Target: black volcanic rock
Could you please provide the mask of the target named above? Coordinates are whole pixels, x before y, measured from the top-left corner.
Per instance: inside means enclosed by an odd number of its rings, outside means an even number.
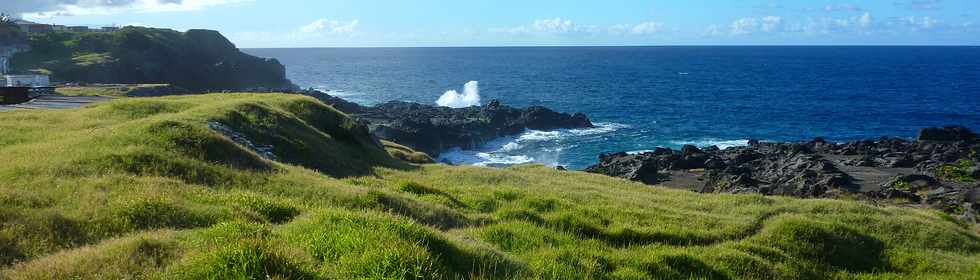
[[[367,124],[375,136],[420,150],[434,156],[452,148],[472,149],[493,139],[518,134],[527,129],[544,130],[583,128],[593,127],[591,121],[583,114],[569,114],[556,112],[544,107],[536,106],[525,109],[519,109],[503,105],[497,100],[490,101],[487,105],[462,108],[441,107],[408,102],[394,101],[371,107],[355,104],[319,91],[310,90],[303,93],[317,98]]]
[[[704,151],[693,146],[686,146],[680,151],[663,152],[663,151],[632,155],[625,154],[601,155],[599,164],[589,167],[586,171],[631,179],[648,177],[653,175],[635,174],[643,171],[638,167],[655,166],[660,167],[653,171],[658,176],[665,172],[698,169],[704,169],[703,181],[704,185],[700,188],[705,192],[756,193],[805,197],[820,197],[832,189],[851,185],[848,177],[826,160],[814,154],[804,144],[778,143],[759,143],[754,146]],[[621,176],[629,173],[631,177]]]
[[[978,138],[977,134],[962,126],[949,126],[941,128],[928,128],[920,130],[917,137],[917,141],[940,141],[944,142],[967,141],[974,141]]]
[[[974,132],[962,127],[924,128],[916,141],[894,138],[853,141],[845,143],[831,143],[821,138],[805,143],[772,143],[753,141],[750,146],[724,149],[699,149],[693,146],[684,146],[681,151],[659,148],[653,152],[638,154],[617,153],[600,155],[598,163],[586,169],[587,172],[598,173],[651,184],[662,184],[675,173],[691,174],[697,169],[699,186],[693,186],[702,192],[753,193],[811,198],[836,197],[841,193],[851,193],[871,199],[906,199],[914,203],[924,203],[934,208],[957,214],[965,209],[974,209],[973,215],[980,211],[977,199],[980,187],[976,182],[980,179],[980,141]],[[868,181],[888,179],[887,174],[892,174],[890,179],[870,187]]]
[[[589,119],[582,113],[578,113],[571,115],[556,112],[544,107],[538,106],[532,106],[523,111],[521,119],[526,128],[537,130],[549,130],[565,128],[573,128],[592,127],[593,125]]]
[[[352,114],[357,118],[368,122],[372,132],[380,138],[390,140],[435,155],[452,148],[472,149],[492,139],[520,133],[526,129],[545,130],[593,127],[591,121],[582,114],[573,115],[558,113],[544,107],[533,107],[523,110],[501,105],[494,100],[485,106],[453,109],[405,102],[389,102],[373,107],[361,108],[361,112]]]

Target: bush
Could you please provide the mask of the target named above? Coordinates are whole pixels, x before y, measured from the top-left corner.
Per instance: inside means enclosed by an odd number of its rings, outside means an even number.
[[[963,159],[959,161],[955,164],[950,164],[944,165],[939,167],[936,172],[936,176],[940,178],[960,182],[973,182],[979,178],[973,177],[973,174],[970,174],[969,169],[975,166],[975,163],[972,161]]]

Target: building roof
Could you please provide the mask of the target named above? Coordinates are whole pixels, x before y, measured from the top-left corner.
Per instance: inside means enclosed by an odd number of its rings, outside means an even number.
[[[15,24],[22,25],[27,25],[38,24],[38,23],[25,20],[21,19],[14,19],[13,23]]]

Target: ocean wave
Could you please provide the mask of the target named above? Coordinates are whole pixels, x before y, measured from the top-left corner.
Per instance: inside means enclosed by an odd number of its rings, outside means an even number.
[[[342,97],[360,96],[364,95],[363,93],[353,92],[349,92],[341,90],[335,90],[329,89],[325,87],[314,87],[314,89],[328,94],[332,96],[339,97],[344,98]]]
[[[325,87],[313,87],[317,90],[325,93],[331,96],[341,98],[348,101],[361,105],[366,106],[371,106],[376,104],[377,102],[372,99],[370,95],[360,92],[351,92],[340,90],[336,90],[328,89]]]
[[[748,146],[749,140],[744,139],[734,140],[707,139],[701,139],[699,140],[693,140],[671,141],[672,144],[679,146],[688,145],[692,145],[703,148],[706,147],[716,146],[722,149],[726,149],[731,147],[735,147]]]
[[[519,135],[495,139],[474,150],[464,150],[455,148],[441,154],[439,160],[455,164],[485,166],[502,166],[532,163],[538,163],[553,166],[560,165],[560,155],[565,149],[579,138],[605,134],[629,127],[628,125],[613,123],[595,123],[595,127],[579,129],[566,129],[550,131],[528,130]]]
[[[616,123],[594,123],[595,127],[591,128],[573,129],[567,130],[568,133],[578,136],[587,136],[589,135],[604,134],[631,127],[629,125]]]
[[[519,142],[540,141],[544,141],[555,140],[561,138],[562,136],[560,131],[545,131],[531,130],[527,130],[515,140]]]
[[[535,162],[534,158],[526,155],[511,155],[495,152],[484,152],[469,150],[463,150],[458,148],[454,148],[444,153],[440,156],[440,161],[448,161],[454,164],[460,164],[482,166],[500,166],[524,164]]]
[[[519,144],[515,142],[510,142],[508,143],[503,145],[499,151],[505,152],[514,151],[522,148],[523,147]]]

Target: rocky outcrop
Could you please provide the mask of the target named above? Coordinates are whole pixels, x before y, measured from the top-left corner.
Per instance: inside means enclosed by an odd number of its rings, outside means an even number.
[[[669,184],[674,175],[696,174],[700,186],[691,186],[702,192],[753,193],[811,198],[832,198],[847,193],[875,200],[902,199],[915,204],[923,204],[958,215],[974,215],[980,208],[978,200],[980,173],[978,166],[980,143],[975,133],[963,127],[923,128],[916,141],[893,138],[886,138],[838,143],[831,143],[819,138],[803,143],[767,143],[751,141],[749,146],[731,148],[723,150],[713,147],[702,149],[692,146],[684,146],[680,151],[662,148],[641,154],[614,153],[600,155],[598,163],[585,171],[624,178],[649,184]]]
[[[496,138],[518,134],[527,129],[538,130],[549,130],[594,127],[588,117],[581,113],[573,114],[559,113],[543,107],[537,106],[522,109],[506,106],[495,100],[482,107],[454,108],[440,107],[407,102],[393,101],[371,107],[361,106],[321,92],[311,90],[303,93],[317,98],[367,124],[373,134],[382,139],[389,140],[435,156],[451,148],[471,149]]]
[[[917,141],[922,142],[927,141],[950,142],[954,142],[963,141],[968,142],[975,141],[979,138],[977,134],[964,127],[958,126],[948,126],[950,127],[938,128],[928,128],[920,130],[917,137]]]
[[[278,156],[274,155],[275,147],[270,145],[255,144],[244,135],[235,131],[229,127],[219,122],[213,121],[208,121],[208,125],[210,129],[221,134],[235,142],[252,151],[261,157],[268,160],[274,161],[278,161]]]
[[[838,188],[851,188],[852,185],[848,176],[836,168],[834,164],[816,154],[805,144],[783,143],[753,143],[753,146],[732,148],[724,150],[712,147],[703,150],[693,146],[685,146],[679,151],[670,149],[660,148],[652,152],[633,154],[620,153],[611,155],[601,155],[599,163],[586,169],[586,171],[616,176],[651,184],[656,184],[670,179],[670,172],[695,170],[703,174],[700,189],[704,192],[747,193],[758,193],[770,195],[787,195],[801,197],[822,197],[832,190]],[[624,173],[630,177],[619,176]]]
[[[251,90],[277,91],[297,89],[285,76],[285,67],[276,60],[256,57],[243,53],[218,32],[209,30],[191,30],[180,32],[174,30],[136,27],[125,27],[118,31],[109,33],[87,33],[57,32],[45,33],[30,37],[31,52],[19,54],[14,57],[14,67],[18,69],[41,69],[49,71],[54,82],[71,82],[117,84],[170,84],[194,91]]]

